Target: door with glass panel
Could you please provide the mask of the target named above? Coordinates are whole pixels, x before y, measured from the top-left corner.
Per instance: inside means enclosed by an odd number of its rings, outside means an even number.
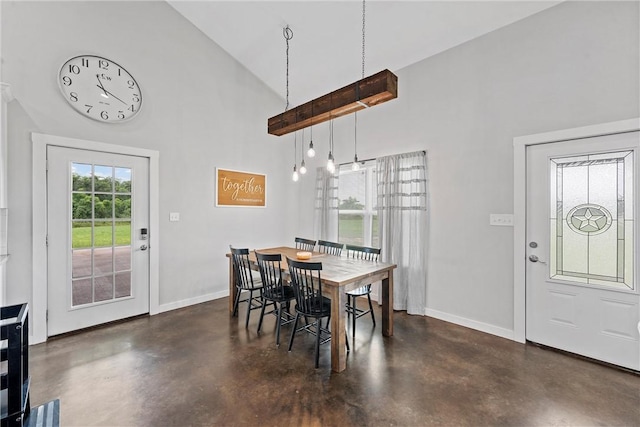
[[[527,147],[527,207],[526,336],[528,340],[631,369],[640,370],[640,347],[639,330],[640,311],[638,285],[639,246],[638,241],[638,183],[640,136],[638,131]]]
[[[48,336],[59,334],[145,313],[149,311],[149,244],[148,239],[149,197],[148,158],[50,146],[47,149],[48,288]]]

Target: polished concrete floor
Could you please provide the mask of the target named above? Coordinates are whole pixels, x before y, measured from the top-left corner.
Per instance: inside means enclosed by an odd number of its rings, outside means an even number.
[[[591,425],[640,426],[640,376],[533,346],[524,345],[427,317],[410,316],[396,311],[394,337],[382,338],[379,327],[373,329],[369,317],[358,319],[357,337],[347,358],[347,370],[338,374],[330,372],[330,345],[321,347],[320,369],[314,369],[312,335],[297,335],[292,353],[287,352],[288,327],[284,327],[281,348],[275,347],[274,316],[267,317],[261,335],[256,334],[258,311],[253,311],[249,330],[244,329],[244,304],[237,319],[228,315],[226,298],[174,311],[137,319],[55,339],[31,348],[32,406],[60,397],[62,426],[343,426],[352,425],[421,426],[425,425],[516,426],[536,425],[543,426]]]

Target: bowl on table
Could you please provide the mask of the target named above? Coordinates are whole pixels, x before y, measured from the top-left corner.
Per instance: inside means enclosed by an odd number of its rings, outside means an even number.
[[[307,251],[301,251],[296,253],[296,258],[299,260],[307,260],[311,259],[312,253]]]

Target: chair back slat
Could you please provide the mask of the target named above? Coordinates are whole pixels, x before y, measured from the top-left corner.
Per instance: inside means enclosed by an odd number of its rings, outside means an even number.
[[[282,276],[281,263],[282,258],[281,254],[265,254],[255,251],[257,261],[263,286],[263,294],[266,298],[273,299],[285,299],[285,294]]]
[[[347,243],[346,248],[348,258],[353,258],[366,260],[371,261],[378,261],[381,252],[381,248],[363,247],[365,246],[348,245]]]
[[[316,242],[315,240],[306,239],[304,238],[296,237],[295,240],[295,245],[296,249],[302,250],[305,251],[313,252],[315,248]]]
[[[303,315],[315,316],[323,312],[323,302],[321,277],[322,263],[318,262],[302,262],[287,258],[287,261],[291,277],[291,281],[296,299],[296,310]]]
[[[242,289],[251,289],[254,285],[249,257],[249,250],[246,248],[234,248],[230,246],[231,254],[233,262],[233,266],[235,279],[235,286]]]
[[[344,245],[341,243],[333,242],[322,240],[318,240],[318,245],[320,253],[325,253],[331,255],[340,256]]]

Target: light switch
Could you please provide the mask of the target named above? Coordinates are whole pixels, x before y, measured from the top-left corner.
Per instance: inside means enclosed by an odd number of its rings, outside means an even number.
[[[180,213],[176,212],[171,212],[170,215],[169,220],[172,222],[176,222],[180,220]]]
[[[513,214],[490,214],[490,225],[497,226],[513,226]]]

